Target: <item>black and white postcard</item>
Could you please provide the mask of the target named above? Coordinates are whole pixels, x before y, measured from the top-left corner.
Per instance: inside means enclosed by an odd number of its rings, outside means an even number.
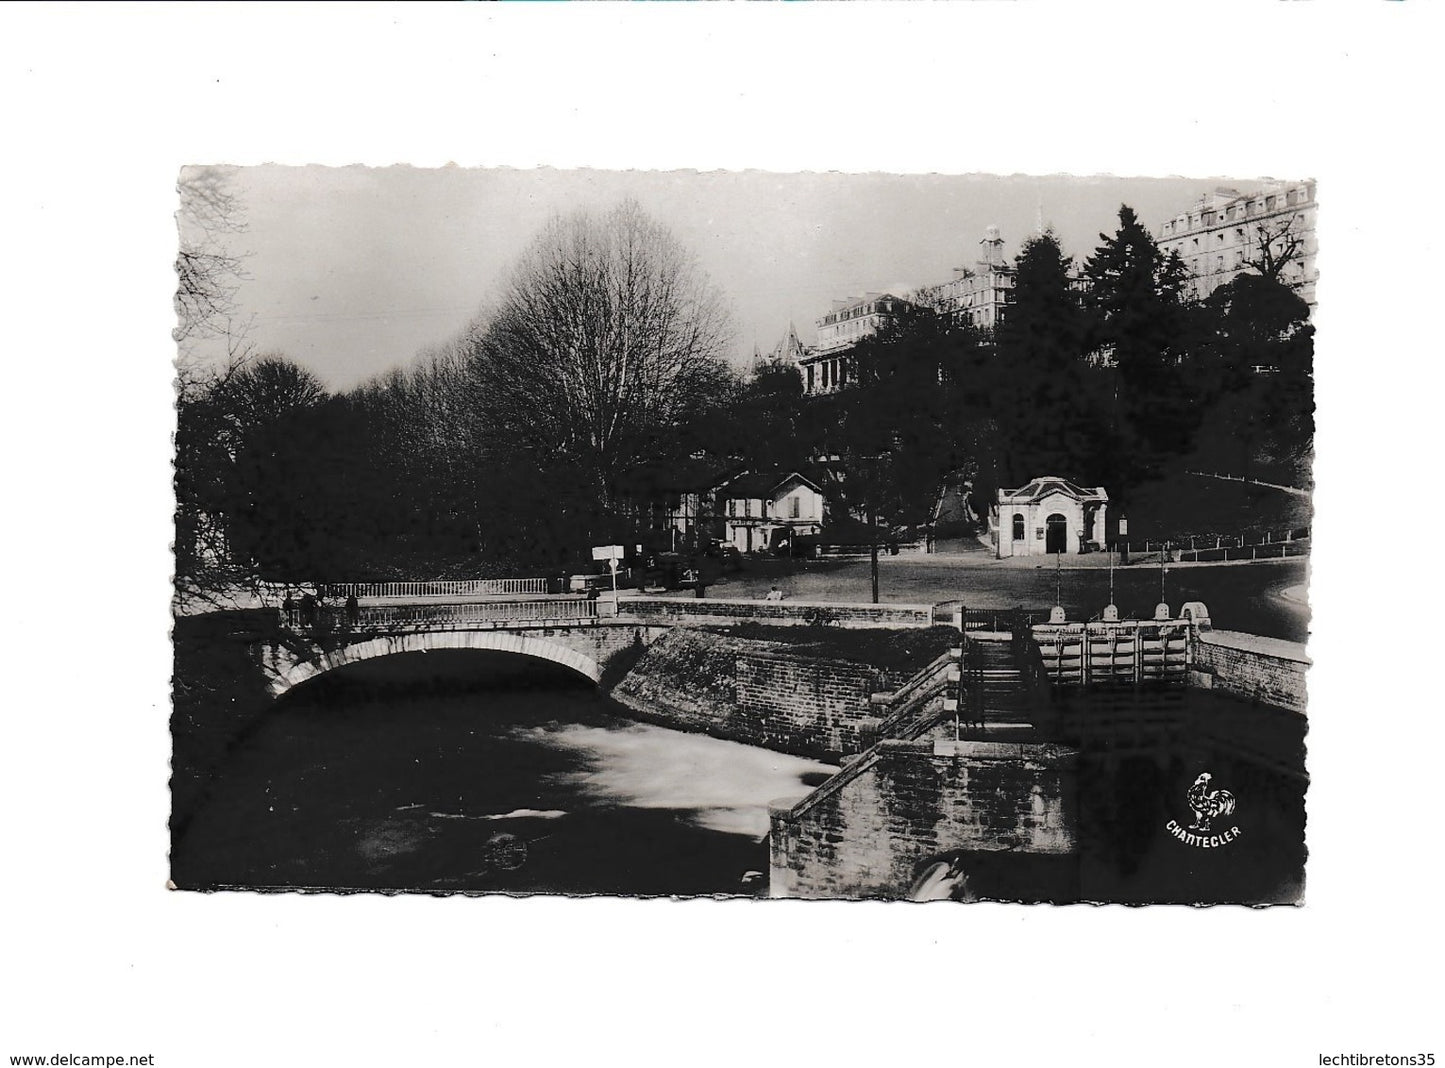
[[[178,404],[172,881],[179,887],[1072,902],[1296,903],[1305,888],[1306,700],[1318,192],[1311,178],[1199,180],[538,170],[189,166],[179,176]]]
[[[859,3],[9,5],[0,15],[7,122],[7,608],[5,983],[0,1059],[55,1067],[618,1063],[641,1068],[793,1064],[1429,1066],[1438,1055],[1434,852],[1437,395],[1431,105],[1441,98],[1440,12],[1428,5]]]

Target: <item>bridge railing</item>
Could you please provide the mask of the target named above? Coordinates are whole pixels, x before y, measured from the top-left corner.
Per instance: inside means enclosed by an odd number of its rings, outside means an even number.
[[[711,625],[752,622],[775,626],[825,626],[849,629],[884,628],[926,628],[935,624],[933,605],[914,604],[846,602],[840,603],[785,600],[781,601],[715,598],[624,597],[617,602],[619,613],[629,618],[672,625]]]
[[[471,580],[441,580],[326,584],[322,587],[329,596],[343,599],[352,594],[360,599],[411,598],[446,596],[478,596],[497,597],[547,593],[547,579],[543,577],[529,578],[502,578]]]
[[[340,608],[328,606],[309,620],[296,613],[290,624],[307,631],[362,632],[393,632],[402,630],[439,628],[458,629],[493,629],[519,625],[570,624],[597,620],[611,608],[596,600],[575,598],[549,598],[540,600],[415,604],[364,605],[351,615]]]

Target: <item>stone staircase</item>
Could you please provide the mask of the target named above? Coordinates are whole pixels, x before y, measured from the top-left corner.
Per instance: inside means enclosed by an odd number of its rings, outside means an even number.
[[[985,723],[1004,724],[1030,723],[1035,712],[1034,694],[1026,684],[1010,641],[972,641],[966,653],[964,669],[966,690],[971,688],[982,711]],[[971,653],[975,663],[968,663]]]
[[[886,739],[901,741],[928,738],[942,740],[955,738],[1025,740],[1033,734],[1046,710],[1048,685],[1041,665],[1031,674],[1016,652],[1015,636],[1005,631],[970,632],[964,642],[938,657],[894,692],[872,695],[877,717],[867,733],[873,743]]]

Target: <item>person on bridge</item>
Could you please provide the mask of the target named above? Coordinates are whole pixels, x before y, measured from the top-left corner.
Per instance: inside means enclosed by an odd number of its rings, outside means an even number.
[[[282,603],[282,608],[286,622],[288,626],[294,626],[296,622],[296,604],[288,588]]]
[[[784,594],[775,583],[765,596],[765,600],[771,602],[781,602],[784,598]]]
[[[314,626],[317,616],[317,605],[316,598],[309,592],[305,592],[300,599],[299,609],[302,623],[307,626]]]
[[[349,592],[345,602],[345,612],[348,626],[355,627],[359,620],[359,602],[354,592]]]

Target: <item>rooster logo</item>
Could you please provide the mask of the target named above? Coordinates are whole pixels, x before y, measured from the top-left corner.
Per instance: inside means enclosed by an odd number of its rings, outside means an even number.
[[[1195,817],[1195,821],[1188,830],[1204,834],[1210,833],[1213,820],[1230,815],[1235,810],[1236,800],[1233,794],[1226,790],[1218,789],[1210,789],[1211,773],[1203,772],[1196,779],[1187,792],[1187,802]]]

